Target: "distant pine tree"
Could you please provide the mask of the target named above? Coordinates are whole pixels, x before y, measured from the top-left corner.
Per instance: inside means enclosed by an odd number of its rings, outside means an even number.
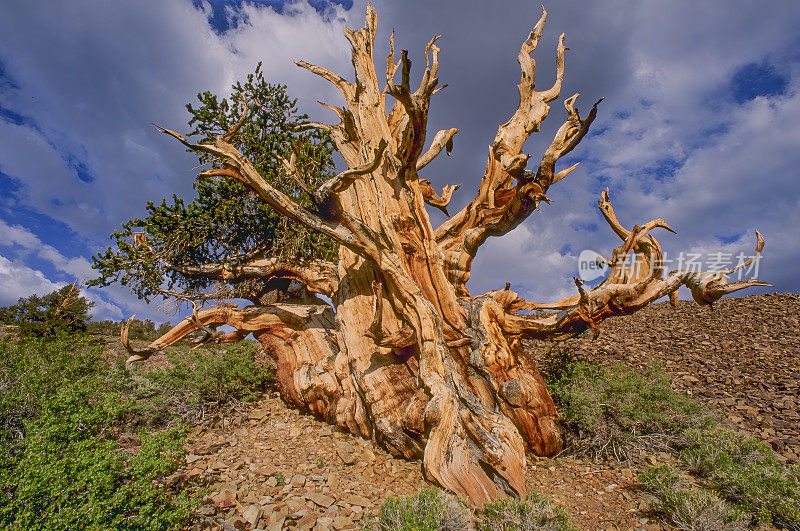
[[[94,305],[80,294],[80,286],[77,282],[42,296],[34,295],[24,298],[20,298],[15,305],[0,308],[0,321],[10,324],[18,325],[20,335],[26,337],[52,337],[62,333],[74,333],[86,331],[89,318],[89,309]]]

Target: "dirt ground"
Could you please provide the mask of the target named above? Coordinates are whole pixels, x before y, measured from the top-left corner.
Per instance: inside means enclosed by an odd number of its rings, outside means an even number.
[[[371,442],[341,432],[284,405],[273,390],[247,412],[195,429],[186,468],[180,472],[192,480],[207,485],[209,494],[198,511],[205,528],[230,529],[354,529],[388,497],[413,494],[426,485],[419,463],[394,459]],[[786,462],[800,459],[800,295],[778,294],[723,299],[712,310],[682,301],[677,310],[664,303],[655,304],[635,314],[604,322],[599,339],[579,338],[558,344],[528,343],[532,355],[544,365],[560,349],[581,358],[605,362],[619,362],[636,369],[656,360],[674,377],[673,386],[705,402],[723,414],[730,425],[769,442]],[[654,530],[668,528],[651,517],[647,497],[636,488],[636,476],[646,466],[568,457],[545,459],[528,456],[527,487],[563,505],[577,529],[595,530],[632,529]],[[649,464],[673,461],[666,453],[647,457]]]

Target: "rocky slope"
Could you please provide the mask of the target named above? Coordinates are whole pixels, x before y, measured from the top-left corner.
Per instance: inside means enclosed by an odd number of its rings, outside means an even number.
[[[680,301],[677,309],[664,302],[651,305],[632,315],[611,319],[602,323],[600,336],[596,339],[582,337],[559,343],[532,342],[528,345],[533,355],[545,367],[555,355],[572,355],[578,358],[609,363],[619,362],[631,368],[639,368],[653,362],[662,364],[665,371],[674,377],[673,387],[711,405],[725,418],[727,423],[767,442],[787,461],[800,462],[800,295],[787,293],[721,299],[712,308],[697,306],[694,302]]]
[[[355,529],[390,495],[411,495],[426,485],[418,463],[394,459],[371,442],[352,437],[284,405],[274,391],[269,393],[248,412],[195,429],[184,475],[207,486],[209,492],[198,512],[201,528],[230,529]],[[800,295],[780,294],[723,299],[713,309],[697,307],[694,303],[680,302],[678,310],[660,302],[632,315],[604,322],[599,339],[579,338],[557,344],[530,342],[531,353],[543,366],[566,354],[602,362],[619,362],[636,369],[656,360],[674,377],[674,386],[714,406],[731,424],[769,442],[786,461],[798,460],[800,432]],[[529,458],[527,487],[563,504],[577,529],[663,529],[648,513],[648,502],[636,488],[637,465],[570,458],[544,459]],[[671,462],[668,454],[649,456],[648,463]]]

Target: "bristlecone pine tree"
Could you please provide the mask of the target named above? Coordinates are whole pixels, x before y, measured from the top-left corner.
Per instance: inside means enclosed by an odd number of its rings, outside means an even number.
[[[377,16],[369,5],[364,29],[343,31],[352,47],[353,83],[326,69],[301,61],[296,64],[331,82],[343,95],[344,106],[325,105],[342,120],[336,126],[293,119],[289,101],[267,104],[263,81],[239,85],[230,104],[205,94],[203,111],[222,117],[209,127],[200,110],[189,108],[207,127],[193,131],[205,137],[197,143],[169,129],[157,128],[200,155],[209,168],[199,174],[200,200],[215,197],[214,218],[219,227],[195,232],[191,221],[201,215],[182,204],[153,206],[148,222],[137,220],[117,237],[136,236],[121,256],[110,252],[97,258],[108,282],[112,270],[126,270],[124,281],[149,275],[150,294],[158,290],[188,299],[193,297],[156,285],[182,279],[189,288],[204,288],[214,281],[234,288],[219,293],[250,299],[254,305],[240,308],[230,304],[199,310],[141,351],[131,348],[124,328],[121,336],[132,361],[141,360],[198,330],[214,341],[237,341],[252,333],[276,362],[278,386],[286,402],[354,434],[374,439],[394,455],[422,460],[426,477],[478,506],[501,497],[525,495],[525,452],[550,456],[563,448],[556,409],[533,360],[521,349],[521,338],[562,339],[590,329],[596,334],[603,318],[631,313],[665,295],[674,302],[680,285],[686,285],[699,304],[709,305],[727,293],[767,283],[753,279],[728,283],[725,275],[739,268],[715,272],[663,271],[661,247],[650,231],[670,227],[660,218],[626,229],[615,215],[606,191],[597,202],[602,214],[623,243],[613,251],[607,280],[588,290],[576,279],[576,295],[548,304],[525,301],[508,288],[472,296],[466,286],[475,254],[488,237],[506,235],[538,208],[550,186],[564,179],[575,166],[556,172],[556,162],[579,144],[595,118],[598,102],[583,119],[575,106],[577,93],[564,101],[567,117],[534,169],[527,170],[530,155],[521,152],[526,139],[538,130],[560,93],[564,69],[564,34],[558,40],[555,85],[540,92],[534,88],[535,61],[531,56],[542,34],[546,11],[522,45],[518,57],[521,68],[518,109],[496,132],[476,198],[438,227],[432,226],[425,204],[445,209],[458,185],[447,185],[440,195],[419,173],[444,149],[449,153],[457,128],[436,132],[426,151],[426,125],[431,98],[439,89],[436,36],[426,45],[426,68],[417,90],[410,89],[410,61],[405,50],[396,59],[392,38],[385,76],[377,77],[373,57]],[[330,137],[350,169],[324,179],[319,177],[331,168],[326,139]],[[250,214],[243,227],[224,213],[232,201]],[[273,241],[291,229],[304,244],[287,250]],[[214,330],[223,323],[237,330],[222,336]],[[764,243],[757,232],[757,255]],[[332,307],[314,294],[327,295]]]

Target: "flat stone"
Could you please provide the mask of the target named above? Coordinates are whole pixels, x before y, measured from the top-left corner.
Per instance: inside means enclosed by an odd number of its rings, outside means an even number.
[[[301,509],[305,504],[305,500],[297,497],[292,497],[285,501],[286,505],[290,512],[294,513]]]
[[[328,508],[336,501],[333,497],[320,493],[312,492],[306,495],[307,498],[316,504],[324,508]]]
[[[332,524],[335,530],[345,530],[356,529],[356,524],[351,519],[344,516],[337,516],[333,518]]]
[[[221,488],[219,492],[211,497],[215,504],[222,506],[229,506],[234,505],[237,498],[238,491],[236,485],[226,485]]]
[[[344,463],[348,465],[354,465],[357,459],[353,446],[346,442],[342,441],[338,441],[336,444],[336,449],[337,453]]]
[[[334,474],[333,472],[328,474],[327,483],[328,487],[332,490],[334,490],[338,488],[339,484],[339,477],[335,472]]]
[[[374,453],[370,448],[366,448],[362,453],[362,457],[366,462],[370,463],[374,461],[376,457]]]
[[[362,496],[354,494],[350,494],[344,498],[346,502],[352,505],[363,507],[369,507],[373,505],[372,502]]]
[[[261,517],[262,513],[262,510],[260,506],[253,504],[248,507],[244,512],[242,516],[251,526],[255,526]]]
[[[252,471],[258,474],[264,476],[272,476],[278,472],[274,467],[266,465],[264,466],[257,467]]]
[[[329,530],[333,528],[333,518],[329,517],[321,517],[316,520],[316,529],[320,531]]]
[[[248,418],[254,420],[260,420],[269,415],[269,411],[262,409],[256,409],[251,411],[250,411],[248,415]]]
[[[214,516],[216,513],[216,507],[212,505],[201,505],[194,511],[198,514],[204,516]]]
[[[292,520],[299,520],[304,517],[308,514],[308,510],[305,508],[301,509],[291,513],[287,514],[286,518]]]

